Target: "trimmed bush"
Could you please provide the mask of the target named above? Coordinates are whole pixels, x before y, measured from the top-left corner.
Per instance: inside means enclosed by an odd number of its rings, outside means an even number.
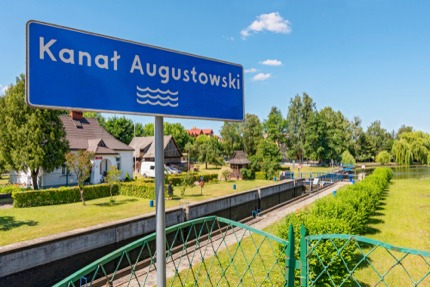
[[[75,186],[76,187],[66,187],[54,188],[43,190],[21,191],[17,191],[12,194],[14,200],[13,207],[30,207],[50,205],[63,204],[77,202],[81,201],[80,196],[79,187]],[[90,200],[110,196],[110,187],[106,184],[101,184],[99,185],[92,185],[84,186],[84,194],[85,200]],[[113,189],[113,194],[118,194],[119,187],[116,185]]]
[[[393,174],[391,168],[376,168],[372,174],[363,180],[338,191],[336,197],[326,197],[317,201],[314,206],[302,212],[288,215],[285,220],[278,228],[278,235],[282,238],[288,239],[288,228],[292,223],[295,233],[296,244],[295,249],[298,253],[300,238],[299,239],[300,227],[303,223],[309,235],[322,234],[352,234],[356,235],[365,233],[370,218],[376,210]],[[341,257],[336,254],[345,241],[321,241],[314,250],[309,258],[309,262],[311,273],[310,275],[312,279],[323,270],[325,264],[330,269],[321,276],[318,280],[318,286],[326,286],[334,284],[337,286],[348,276],[349,272],[345,266],[349,268],[355,263],[354,258],[354,254],[356,251],[356,246],[349,244],[342,249]],[[344,283],[347,285],[354,282],[348,280]],[[331,274],[331,280],[326,274]]]
[[[141,181],[135,181],[133,182],[129,182],[121,183],[119,193],[120,195],[136,197],[142,198],[153,199],[155,198],[155,184],[153,183],[149,183]]]

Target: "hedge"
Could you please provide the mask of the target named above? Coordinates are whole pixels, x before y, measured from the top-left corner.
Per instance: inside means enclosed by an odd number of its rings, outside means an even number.
[[[30,207],[52,205],[71,203],[81,201],[79,187],[75,186],[76,187],[66,187],[52,188],[44,190],[24,191],[19,191],[13,192],[12,196],[14,200],[13,207]],[[110,186],[107,184],[101,184],[97,185],[89,185],[84,187],[84,199],[87,200],[110,196]],[[118,186],[114,185],[112,192],[114,195],[118,194]]]
[[[2,186],[0,186],[0,195],[1,193],[6,194],[12,194],[13,192],[17,192],[22,190],[24,190],[17,185],[9,184],[8,185]]]
[[[137,181],[133,182],[125,182],[120,184],[120,188],[119,193],[120,195],[136,197],[142,198],[153,199],[155,198],[155,187],[154,183],[149,183],[140,181]]]
[[[288,215],[278,229],[278,235],[282,238],[288,239],[288,229],[291,223],[294,227],[296,243],[295,249],[298,253],[300,238],[300,228],[303,223],[309,235],[322,234],[364,234],[366,230],[370,218],[376,210],[393,175],[391,168],[376,168],[372,175],[368,176],[363,180],[338,191],[336,196],[328,197],[318,200],[314,206],[301,212]],[[336,287],[348,276],[349,272],[345,266],[351,267],[355,263],[354,254],[356,251],[356,246],[352,244],[347,244],[342,250],[341,256],[336,255],[344,241],[325,241],[320,243],[309,258],[310,277],[313,279],[324,267],[321,262],[328,266],[329,270],[322,276],[318,279],[318,286],[323,286],[335,284]],[[354,283],[347,279],[346,285]],[[280,254],[280,260],[286,260],[281,256]],[[331,280],[326,274],[331,274]],[[336,244],[338,248],[334,248],[333,244]],[[318,253],[319,259],[314,255]],[[297,252],[295,256],[299,256]]]

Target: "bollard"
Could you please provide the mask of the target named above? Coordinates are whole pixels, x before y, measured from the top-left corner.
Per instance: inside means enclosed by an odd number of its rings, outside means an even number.
[[[233,184],[233,190],[236,190],[236,184]]]
[[[274,180],[275,182],[277,179],[275,175]]]
[[[333,192],[333,196],[336,196],[337,190],[334,190]]]
[[[154,207],[154,200],[150,200],[149,202],[149,206],[152,207]]]

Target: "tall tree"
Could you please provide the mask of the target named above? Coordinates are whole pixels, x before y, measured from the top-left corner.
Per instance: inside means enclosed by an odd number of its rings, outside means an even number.
[[[392,135],[385,130],[387,129],[382,128],[381,123],[380,121],[375,121],[371,123],[366,132],[369,137],[372,147],[372,159],[375,160],[378,153],[383,150],[387,150],[387,151],[391,150],[393,143]]]
[[[178,123],[170,123],[166,122],[165,124],[164,122],[164,134],[167,135],[172,135],[176,143],[181,151],[184,151],[187,143],[192,141],[192,140],[185,128],[184,128],[182,124]]]
[[[198,149],[198,158],[200,162],[205,163],[205,169],[209,168],[208,167],[208,163],[218,166],[223,164],[223,160],[221,155],[220,146],[218,141],[215,137],[203,135],[200,135],[196,141]]]
[[[182,124],[178,123],[171,123],[165,122],[163,125],[163,131],[165,135],[172,135],[176,143],[181,151],[183,152],[185,151],[185,147],[187,143],[192,141],[192,138],[190,137],[185,129]],[[144,125],[142,130],[143,130],[142,134],[138,136],[154,136],[154,125],[153,123],[149,123]]]
[[[326,153],[327,159],[332,159],[336,161],[340,161],[343,152],[347,147],[347,133],[346,133],[349,123],[340,111],[335,111],[330,107],[326,107],[319,112],[321,119],[324,123],[326,130],[327,136],[326,141],[327,147],[327,151]]]
[[[263,123],[263,130],[266,135],[266,138],[276,143],[279,147],[286,142],[286,122],[282,115],[281,110],[276,107],[272,107],[267,119]]]
[[[134,135],[134,125],[133,121],[124,117],[119,117],[114,116],[106,120],[105,124],[103,125],[107,132],[108,132],[117,139],[122,142],[126,144],[130,143]]]
[[[29,107],[25,102],[25,77],[22,75],[16,79],[15,85],[11,85],[0,103],[0,153],[5,162],[14,170],[27,172],[30,171],[33,185],[33,189],[38,189],[37,177],[41,168],[45,172],[50,172],[64,163],[64,159],[65,154],[68,150],[68,143],[65,136],[65,132],[61,120],[59,119],[60,111]]]
[[[279,163],[281,159],[281,155],[280,150],[277,144],[272,141],[268,139],[260,140],[257,150],[256,154],[250,157],[251,165],[252,169],[257,171],[258,169],[266,174],[266,179],[274,176],[279,167]]]
[[[304,147],[304,151],[309,159],[314,160],[322,161],[326,159],[329,159],[328,154],[328,139],[326,122],[321,119],[320,113],[316,111],[309,118],[306,130],[306,139]]]
[[[263,138],[263,127],[257,115],[251,114],[245,114],[245,120],[242,124],[241,130],[242,130],[243,141],[245,152],[250,156],[255,154],[259,143]]]
[[[355,116],[353,120],[349,122],[348,129],[347,137],[348,145],[348,149],[350,150],[356,161],[359,160],[360,155],[359,153],[361,148],[360,143],[360,138],[364,132],[362,127],[361,126],[361,119],[357,116]]]
[[[225,155],[229,157],[232,155],[235,150],[242,150],[243,148],[243,139],[241,135],[240,124],[236,122],[224,122],[223,126],[221,127],[220,136],[221,134],[222,143],[222,147],[224,154]]]
[[[300,160],[298,161],[303,161],[305,154],[306,129],[311,115],[316,111],[316,106],[311,97],[304,92],[301,98],[298,94],[290,100],[290,104],[288,108],[287,119],[286,117],[288,138],[287,144],[288,148],[288,154],[290,158]]]

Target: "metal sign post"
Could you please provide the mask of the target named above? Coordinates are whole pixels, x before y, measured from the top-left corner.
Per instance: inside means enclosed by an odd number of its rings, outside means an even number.
[[[163,117],[205,119],[229,121],[242,121],[244,117],[243,67],[241,65],[148,45],[37,21],[28,21],[27,26],[26,73],[26,102],[34,107],[117,113],[155,116],[155,161],[156,183],[156,208],[157,286],[164,287],[166,283],[166,262],[164,182],[164,152]]]
[[[164,142],[163,121],[163,117],[157,116],[155,118],[154,130],[155,152],[155,170],[156,192],[156,248],[157,286],[166,286],[166,261],[165,224],[165,206],[164,183]]]

